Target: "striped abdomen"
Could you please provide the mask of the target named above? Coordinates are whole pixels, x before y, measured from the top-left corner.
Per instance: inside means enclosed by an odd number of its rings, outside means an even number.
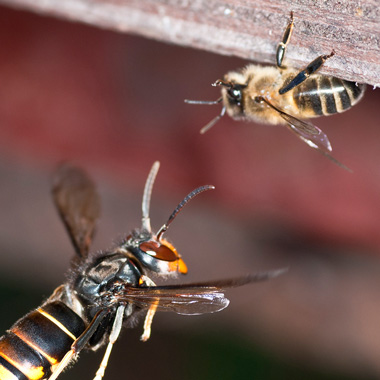
[[[363,96],[365,89],[365,84],[358,84],[333,77],[318,75],[314,75],[293,90],[293,97],[300,110],[300,113],[308,117],[326,115],[343,112],[357,103]]]
[[[62,302],[50,302],[28,314],[17,322],[5,335],[0,338],[0,380],[36,380],[48,378],[52,372],[52,368],[60,362],[73,343],[85,329],[85,325],[82,319],[74,312]]]

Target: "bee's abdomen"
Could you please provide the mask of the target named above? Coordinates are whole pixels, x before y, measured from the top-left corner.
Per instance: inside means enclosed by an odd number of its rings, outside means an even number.
[[[296,103],[299,108],[301,113],[313,115],[317,116],[322,115],[328,115],[343,112],[357,103],[363,96],[365,89],[365,85],[347,81],[333,77],[317,75],[310,78],[294,89],[293,96]]]
[[[78,315],[62,302],[51,302],[28,314],[17,322],[5,335],[0,338],[0,380],[36,380],[48,378],[52,372],[52,367],[58,364],[62,359],[73,343],[85,329],[85,323]]]

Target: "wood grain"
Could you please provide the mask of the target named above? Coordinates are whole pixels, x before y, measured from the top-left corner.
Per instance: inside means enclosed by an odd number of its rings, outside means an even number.
[[[333,48],[337,54],[325,64],[321,72],[334,75],[348,80],[380,86],[380,8],[377,0],[348,0],[344,1],[332,0],[319,1],[303,0],[245,0],[233,0],[229,1],[215,0],[0,0],[1,4],[85,23],[126,33],[132,33],[159,40],[227,55],[233,55],[263,63],[274,63],[275,51],[289,17],[290,10],[293,10],[295,17],[295,29],[287,53],[287,61],[296,67],[302,67],[321,54],[329,54]]]

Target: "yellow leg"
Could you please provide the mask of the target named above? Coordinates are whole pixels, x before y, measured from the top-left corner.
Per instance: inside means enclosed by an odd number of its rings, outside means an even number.
[[[67,352],[61,362],[58,364],[53,373],[49,378],[49,380],[56,380],[61,373],[64,369],[69,363],[73,357],[75,353],[73,349],[71,349],[71,350]]]
[[[157,302],[151,305],[151,307],[149,309],[145,318],[143,330],[143,333],[140,338],[141,341],[145,342],[150,338],[151,332],[151,327],[153,319],[154,316],[158,305],[158,299]]]
[[[111,332],[109,337],[109,341],[104,355],[101,363],[96,373],[94,380],[100,380],[103,378],[113,346],[117,339],[120,333],[122,326],[123,318],[124,316],[125,306],[119,306],[117,310],[115,318]]]
[[[145,318],[142,337],[141,335],[140,340],[144,342],[145,342],[150,338],[151,332],[151,327],[154,315],[157,309],[158,303],[158,298],[157,301],[153,304],[150,307]],[[140,278],[140,282],[141,284],[145,284],[148,286],[156,286],[156,284],[148,277],[144,275],[143,274]]]

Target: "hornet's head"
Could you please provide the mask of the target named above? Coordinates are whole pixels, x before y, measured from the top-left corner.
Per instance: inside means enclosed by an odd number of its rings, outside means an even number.
[[[208,185],[197,188],[187,195],[179,204],[170,216],[168,220],[159,230],[155,235],[152,231],[150,224],[149,211],[150,201],[153,184],[159,168],[159,161],[154,163],[147,179],[144,191],[142,206],[142,229],[133,231],[127,238],[123,246],[144,268],[160,274],[173,274],[178,273],[187,274],[187,267],[180,255],[172,244],[162,237],[176,216],[185,205],[189,201],[201,192],[215,188],[212,186]]]

